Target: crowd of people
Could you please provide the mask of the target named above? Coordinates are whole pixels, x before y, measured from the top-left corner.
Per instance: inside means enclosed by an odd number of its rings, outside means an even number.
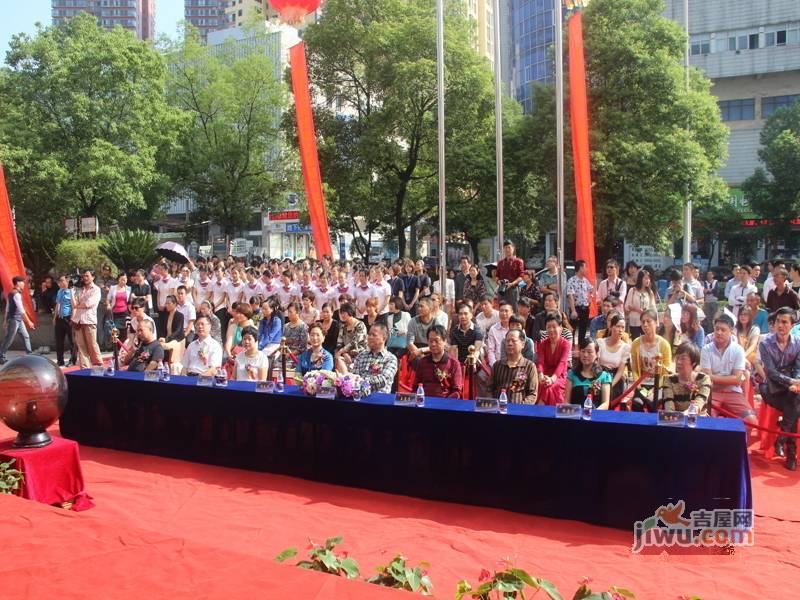
[[[162,260],[149,268],[113,276],[109,268],[98,276],[86,269],[77,283],[63,275],[50,282],[55,290],[40,299],[54,321],[58,364],[63,366],[69,349],[71,362],[86,367],[102,363],[101,346],[109,342],[112,329],[119,332],[122,364],[135,371],[157,369],[164,363],[175,373],[193,376],[218,373],[221,368],[235,380],[264,381],[284,373],[283,347],[295,378],[316,369],[355,373],[367,379],[375,393],[422,387],[428,396],[463,398],[468,377],[474,377],[473,395],[498,395],[504,390],[510,402],[551,405],[591,401],[596,409],[696,411],[700,415],[727,414],[755,423],[755,396],[782,411],[781,429],[794,432],[800,408],[800,338],[794,328],[799,307],[800,268],[773,260],[761,292],[756,285],[759,266],[735,265],[731,279],[722,285],[711,270],[701,276],[697,266],[686,264],[672,274],[665,294],[659,295],[653,272],[630,261],[622,270],[616,260],[607,260],[595,286],[582,259],[575,262],[575,274],[568,279],[555,257],[549,257],[542,273],[527,271],[512,242],[504,242],[502,259],[485,271],[464,256],[442,292],[438,281],[433,282],[423,262],[404,259],[367,267],[350,261],[256,259],[249,262],[229,256],[176,265]],[[32,323],[21,300],[25,280],[18,276],[8,297],[6,337],[0,349],[0,363],[17,332],[26,340]],[[795,438],[782,436],[775,447],[790,469],[796,469]]]

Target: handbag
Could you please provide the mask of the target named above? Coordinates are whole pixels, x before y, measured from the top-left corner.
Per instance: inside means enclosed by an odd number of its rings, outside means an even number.
[[[407,347],[406,336],[400,335],[394,333],[397,323],[401,317],[401,313],[397,312],[393,317],[391,332],[388,339],[387,344],[387,348],[401,349]]]

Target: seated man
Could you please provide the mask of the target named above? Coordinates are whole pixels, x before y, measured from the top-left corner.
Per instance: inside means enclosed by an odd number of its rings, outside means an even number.
[[[700,364],[701,371],[710,376],[712,385],[712,415],[717,416],[717,412],[713,405],[715,404],[752,424],[757,424],[757,420],[753,409],[744,396],[741,385],[745,378],[746,360],[743,348],[733,338],[734,324],[732,319],[726,314],[722,314],[714,319],[714,331],[712,341],[704,346],[701,353]]]
[[[390,393],[398,367],[397,358],[385,347],[389,334],[387,326],[382,323],[375,323],[370,327],[367,337],[367,345],[368,349],[357,355],[350,370],[351,372],[359,375],[370,383],[372,392]]]
[[[535,363],[525,358],[522,354],[527,338],[521,328],[512,328],[507,332],[505,340],[505,357],[495,362],[492,368],[492,377],[488,392],[494,397],[498,397],[501,391],[505,389],[509,403],[530,404],[536,404],[538,387],[538,371]]]
[[[152,320],[142,320],[138,322],[137,336],[139,340],[139,344],[135,351],[125,356],[121,363],[128,366],[128,371],[140,372],[154,370],[158,367],[159,362],[163,361],[164,357],[164,351],[159,342],[156,338],[154,325]]]
[[[461,366],[457,359],[447,354],[447,332],[443,326],[434,323],[427,332],[427,344],[429,351],[418,362],[414,371],[412,389],[416,390],[418,385],[422,384],[426,396],[460,398],[463,384],[463,375]]]
[[[775,312],[775,331],[764,338],[760,343],[759,352],[767,382],[761,386],[761,392],[765,402],[783,413],[783,418],[780,424],[781,430],[788,433],[795,431],[800,411],[800,338],[790,334],[794,318],[794,310],[784,307]],[[794,471],[797,467],[796,437],[782,436],[775,442],[778,455],[786,455],[785,468]]]
[[[214,375],[221,366],[223,354],[222,346],[210,336],[211,328],[210,319],[206,316],[199,316],[194,323],[195,340],[189,344],[183,358],[183,375],[195,376],[202,375]]]

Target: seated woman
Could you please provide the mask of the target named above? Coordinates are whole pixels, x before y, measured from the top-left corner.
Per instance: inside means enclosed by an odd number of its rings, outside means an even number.
[[[579,351],[577,364],[569,372],[566,379],[564,395],[567,402],[574,404],[583,405],[587,397],[591,392],[594,408],[605,410],[609,407],[612,378],[610,374],[601,367],[598,358],[598,344],[590,338],[583,338],[579,344]]]
[[[665,376],[672,370],[672,354],[669,342],[656,334],[658,317],[656,310],[648,309],[641,314],[640,321],[641,336],[636,338],[631,345],[631,359],[632,375],[635,380],[643,377],[640,385],[635,392],[633,400],[633,410],[654,412],[660,408],[660,401],[657,396],[656,385],[656,377],[660,378]]]
[[[362,319],[366,327],[367,331],[369,331],[372,325],[376,323],[381,323],[387,326],[388,313],[381,315],[378,314],[378,299],[374,297],[366,299],[365,304],[366,312]]]
[[[334,310],[332,302],[326,302],[321,306],[320,313],[320,319],[317,324],[321,327],[324,336],[323,347],[327,351],[333,356],[339,348],[337,346],[339,337],[340,322],[334,319]]]
[[[224,354],[227,358],[227,368],[230,372],[231,376],[236,355],[243,351],[242,340],[242,333],[245,327],[254,327],[252,320],[252,310],[249,304],[239,302],[233,304],[232,313],[232,319],[228,326],[226,341],[223,348]]]
[[[545,330],[548,337],[537,343],[537,366],[539,375],[538,404],[554,405],[563,403],[567,369],[571,351],[571,342],[562,337],[562,315],[555,311],[548,311],[545,317]]]
[[[527,338],[521,329],[510,329],[505,335],[505,356],[492,365],[492,375],[488,391],[491,396],[498,397],[502,390],[506,391],[509,403],[536,404],[538,389],[538,375],[535,363],[525,358],[523,352]]]
[[[355,313],[355,306],[351,303],[347,303],[340,306],[339,313],[342,322],[339,332],[339,338],[337,343],[338,349],[336,353],[337,365],[337,370],[341,372],[346,372],[353,360],[358,354],[367,349],[367,331],[366,327],[362,321],[356,318]]]
[[[262,317],[260,321],[258,330],[259,334],[258,343],[259,349],[265,353],[268,357],[273,355],[280,345],[283,329],[283,324],[280,316],[282,311],[279,301],[274,296],[262,301],[260,309]]]
[[[623,315],[619,313],[613,313],[609,315],[606,331],[609,337],[598,338],[598,360],[601,367],[612,376],[611,389],[611,398],[615,398],[625,390],[625,373],[630,356],[630,344],[624,340],[626,324]]]
[[[290,302],[286,308],[287,319],[283,329],[283,337],[286,338],[286,343],[289,350],[295,357],[299,357],[299,355],[307,349],[308,332],[308,328],[304,322],[300,319],[300,306],[295,302]]]
[[[700,363],[701,351],[693,342],[684,342],[676,349],[675,358],[675,364],[676,372],[666,377],[662,390],[662,395],[665,410],[686,412],[691,404],[695,405],[700,416],[708,416],[708,406],[711,389],[711,380],[708,375],[697,370]]]
[[[310,371],[315,370],[334,370],[334,363],[332,354],[323,347],[324,337],[324,333],[322,327],[318,324],[313,324],[308,331],[308,349],[299,356],[299,362],[296,370],[301,376]]]
[[[234,379],[238,381],[266,381],[268,373],[269,361],[265,354],[258,349],[258,331],[255,327],[247,326],[242,329],[241,336],[241,343],[243,351],[238,353],[235,358]]]
[[[302,292],[301,302],[302,300],[302,307],[299,314],[301,320],[309,327],[315,323],[319,318],[319,312],[316,308],[314,303],[315,299],[315,295],[311,290]]]
[[[447,332],[443,326],[434,323],[427,332],[428,347],[429,352],[420,358],[413,373],[412,389],[416,390],[419,384],[423,386],[426,396],[460,398],[463,384],[463,375],[460,363],[447,352]]]
[[[165,302],[166,311],[159,314],[159,329],[162,335],[158,340],[165,352],[165,359],[170,363],[173,374],[179,374],[182,370],[182,360],[185,349],[184,336],[184,318],[182,313],[177,310],[177,298],[173,295],[168,295]]]

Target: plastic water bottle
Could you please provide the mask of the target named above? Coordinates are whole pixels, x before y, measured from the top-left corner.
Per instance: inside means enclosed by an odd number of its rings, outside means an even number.
[[[687,419],[686,423],[688,428],[695,428],[697,424],[698,418],[698,413],[697,406],[693,403],[691,403],[688,410],[687,415]]]
[[[168,382],[170,379],[170,375],[169,368],[163,361],[159,361],[157,368],[159,375],[159,381],[164,382]]]
[[[592,416],[593,406],[593,398],[591,393],[589,393],[586,398],[583,405],[582,418],[584,420],[591,420]]]
[[[227,374],[224,368],[219,368],[215,375],[215,382],[214,382],[217,387],[227,387],[228,382],[227,378]]]
[[[419,384],[416,391],[416,407],[425,407],[425,395],[423,385]]]
[[[274,378],[275,380],[275,391],[278,393],[282,393],[284,390],[284,381],[282,372],[280,368]]]
[[[107,365],[105,370],[104,375],[110,377],[114,377],[115,373],[115,368],[113,358]]]
[[[507,394],[505,389],[501,389],[498,402],[499,412],[501,414],[507,414],[508,410],[508,399]]]

